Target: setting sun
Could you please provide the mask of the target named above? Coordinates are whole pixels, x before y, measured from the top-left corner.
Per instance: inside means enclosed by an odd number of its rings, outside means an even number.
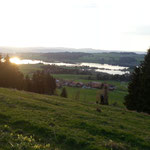
[[[12,57],[14,58],[10,58],[10,62],[13,63],[17,64],[21,64],[21,60],[17,57]]]

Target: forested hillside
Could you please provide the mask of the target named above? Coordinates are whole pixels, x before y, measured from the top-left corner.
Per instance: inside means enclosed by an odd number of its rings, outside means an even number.
[[[72,52],[60,52],[58,53],[19,53],[14,55],[17,56],[18,56],[24,59],[37,59],[50,62],[72,62],[70,63],[84,62],[97,63],[115,65],[126,66],[131,67],[136,66],[140,64],[140,62],[144,60],[144,54],[129,53],[125,52],[120,53],[115,52],[103,53],[90,53]]]

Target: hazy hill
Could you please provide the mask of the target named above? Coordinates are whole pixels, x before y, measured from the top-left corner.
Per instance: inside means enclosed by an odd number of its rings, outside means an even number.
[[[131,52],[117,51],[101,50],[89,48],[80,49],[70,48],[66,48],[56,47],[52,48],[36,47],[26,47],[22,48],[16,47],[0,47],[0,53],[4,53],[4,55],[8,52],[10,56],[18,56],[22,58],[23,59],[36,59],[45,61],[50,62],[67,62],[71,63],[84,62],[97,63],[114,65],[118,65],[123,66],[132,67],[136,66],[140,64],[140,62],[144,60],[145,53],[143,52]]]
[[[0,47],[0,52],[3,53],[19,53],[17,52],[22,53],[22,52],[25,53],[23,52],[30,53],[28,52],[38,53],[42,53],[57,52],[77,52],[92,53],[98,53],[107,52],[105,53],[114,52],[126,52],[123,50],[119,50],[121,51],[115,50],[103,50],[99,49],[85,48],[73,48],[57,47]],[[140,54],[145,54],[145,52],[139,51],[135,52],[137,51],[134,52]],[[131,50],[129,50],[129,53],[133,51]]]
[[[129,66],[136,66],[140,64],[140,62],[144,60],[144,54],[138,54],[131,52],[109,52],[93,53],[73,52],[59,52],[39,53],[35,53],[31,52],[33,53],[15,53],[14,56],[17,56],[23,59],[32,59],[41,60],[49,62],[58,62],[75,63],[86,62],[93,63],[108,64],[112,65]]]
[[[0,88],[0,134],[1,132],[0,141],[0,149],[19,149],[28,149],[26,150],[35,149],[47,149],[51,150],[55,147],[64,150],[132,150],[150,150],[150,116],[145,114],[135,112],[127,111],[123,108],[112,106],[100,106],[102,113],[96,111],[97,106],[94,102],[76,101],[74,100],[61,98],[57,96],[50,96],[9,89]],[[49,144],[51,144],[51,148],[49,148]]]

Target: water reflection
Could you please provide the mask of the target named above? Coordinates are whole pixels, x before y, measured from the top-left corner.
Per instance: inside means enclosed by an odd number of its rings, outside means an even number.
[[[129,73],[128,71],[124,71],[124,69],[128,69],[128,67],[117,66],[113,65],[104,64],[92,63],[78,63],[74,64],[68,63],[58,62],[60,63],[55,63],[45,62],[40,60],[36,60],[22,59],[22,60],[16,57],[12,58],[10,58],[10,60],[12,63],[19,64],[39,64],[39,63],[47,65],[53,65],[51,64],[61,66],[76,67],[88,67],[88,69],[92,69],[92,68],[97,72],[102,72],[112,74],[114,75],[117,74],[123,75],[121,74]]]

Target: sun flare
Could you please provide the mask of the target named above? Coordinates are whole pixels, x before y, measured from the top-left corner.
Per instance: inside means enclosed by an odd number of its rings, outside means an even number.
[[[10,62],[13,63],[17,64],[21,64],[21,60],[17,57],[12,57],[14,58],[10,58]]]

